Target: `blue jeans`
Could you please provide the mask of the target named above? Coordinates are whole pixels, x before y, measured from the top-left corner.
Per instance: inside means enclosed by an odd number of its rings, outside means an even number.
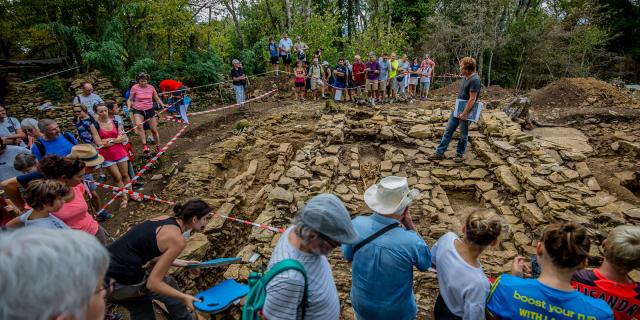
[[[452,112],[448,121],[448,123],[441,141],[439,145],[436,149],[436,154],[443,155],[447,149],[452,139],[453,134],[459,125],[460,127],[460,137],[457,146],[456,152],[458,156],[463,156],[466,149],[467,144],[468,140],[468,132],[470,121],[460,121],[460,119],[453,116],[453,112]]]
[[[236,103],[239,104],[243,104],[245,101],[245,89],[243,85],[233,85],[234,90],[236,97]]]

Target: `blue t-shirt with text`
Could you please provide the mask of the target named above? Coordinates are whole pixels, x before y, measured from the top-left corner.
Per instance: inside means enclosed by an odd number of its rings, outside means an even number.
[[[498,319],[525,319],[558,320],[572,319],[581,320],[601,320],[614,319],[612,310],[605,301],[586,296],[577,291],[563,291],[548,286],[535,279],[525,279],[510,275],[506,273],[497,279],[492,286],[486,305],[487,312]]]

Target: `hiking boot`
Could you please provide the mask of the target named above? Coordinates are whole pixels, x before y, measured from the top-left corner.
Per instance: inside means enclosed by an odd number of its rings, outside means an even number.
[[[465,161],[464,157],[460,155],[456,155],[454,159],[454,162],[459,163],[461,163]]]
[[[105,210],[106,211],[102,211],[99,215],[98,213],[97,220],[100,221],[105,221],[113,218],[113,214],[110,213]]]
[[[430,160],[435,161],[439,161],[445,159],[444,155],[436,153],[435,154],[428,157],[427,159]]]
[[[143,147],[143,153],[148,154],[150,151],[149,146],[148,148],[147,144],[144,144]]]

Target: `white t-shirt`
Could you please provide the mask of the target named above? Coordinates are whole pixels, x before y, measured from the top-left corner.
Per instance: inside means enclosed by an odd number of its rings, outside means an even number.
[[[279,43],[279,47],[281,50],[281,55],[286,55],[291,53],[291,48],[293,45],[291,38],[287,38],[287,39],[282,38]]]
[[[449,310],[454,314],[466,320],[485,319],[485,302],[490,289],[490,284],[481,267],[475,267],[468,264],[460,255],[456,249],[454,243],[459,238],[454,232],[448,232],[440,238],[431,250],[432,256],[432,262],[436,267],[440,293]]]
[[[300,262],[305,268],[308,280],[308,305],[305,311],[305,320],[330,320],[339,319],[340,315],[339,298],[330,266],[326,257],[303,252],[291,245],[288,239],[289,234],[294,227],[289,227],[278,241],[268,265],[268,269],[278,262],[287,259],[294,259]],[[262,311],[268,320],[286,320],[299,319],[301,315],[299,306],[301,305],[304,288],[304,276],[296,270],[288,270],[279,274],[268,283],[266,300]]]

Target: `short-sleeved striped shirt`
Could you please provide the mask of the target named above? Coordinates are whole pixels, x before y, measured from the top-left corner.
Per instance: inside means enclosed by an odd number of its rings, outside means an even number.
[[[327,320],[340,319],[340,308],[338,295],[330,266],[326,257],[303,252],[291,245],[288,238],[293,227],[289,227],[279,240],[268,264],[269,269],[276,263],[285,259],[294,259],[300,262],[305,268],[309,282],[308,287],[308,305],[305,312],[305,320]],[[288,319],[301,319],[300,307],[304,288],[304,278],[302,274],[293,270],[288,270],[275,277],[267,286],[267,297],[262,311],[268,320]]]

